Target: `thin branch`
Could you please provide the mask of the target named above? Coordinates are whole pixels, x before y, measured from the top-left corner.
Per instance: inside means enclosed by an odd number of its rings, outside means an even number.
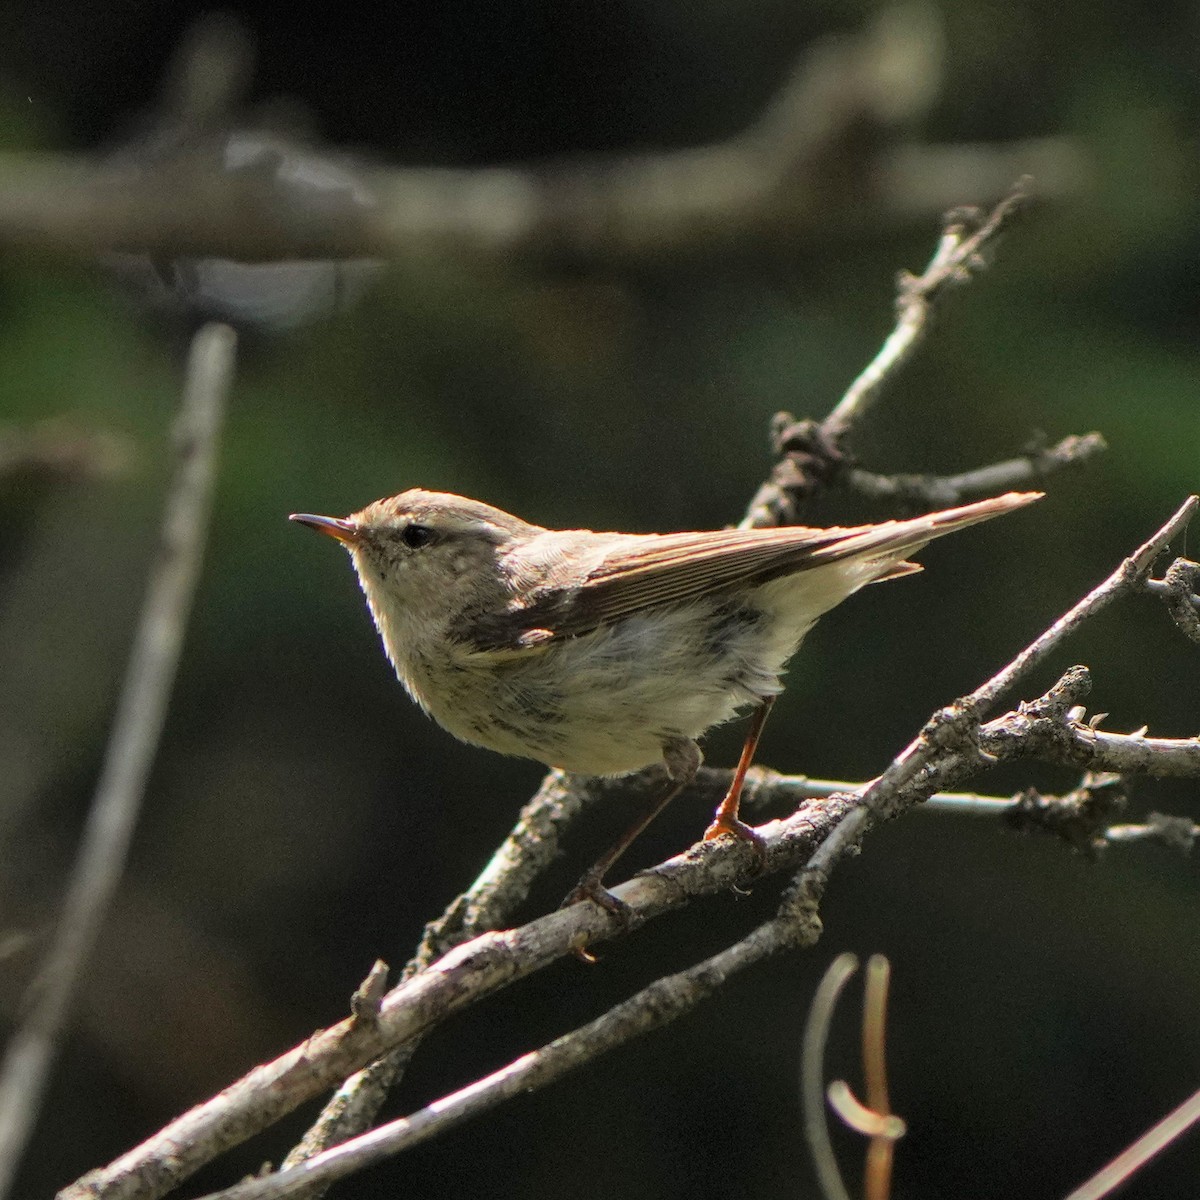
[[[1125,784],[1122,776],[1088,773],[1074,790],[1064,795],[1053,795],[1029,788],[1009,796],[987,795],[975,792],[937,791],[923,799],[922,811],[1004,819],[1020,830],[1043,829],[1079,846],[1081,838],[1091,846],[1153,840],[1186,854],[1200,835],[1200,825],[1187,818],[1152,811],[1141,824],[1107,824],[1120,807],[1107,798],[1103,808],[1095,807],[1096,789]],[[861,793],[869,782],[813,779],[809,777],[781,775],[759,767],[752,797],[748,788],[744,803],[796,807],[802,800]],[[1194,739],[1154,739],[1153,764],[1162,768],[1144,773],[1168,775],[1187,762],[1200,772],[1200,761],[1194,759]],[[718,796],[722,794],[730,773],[714,771],[712,781],[701,784]],[[1137,740],[1143,746],[1144,736]]]
[[[36,1116],[74,992],[121,877],[147,777],[157,749],[201,561],[214,484],[218,432],[233,371],[235,338],[231,329],[215,325],[202,328],[195,336],[189,358],[186,384],[175,430],[177,467],[168,496],[160,540],[96,792],[54,940],[29,997],[29,1011],[8,1046],[0,1072],[0,1197],[8,1192]]]
[[[1180,1137],[1200,1120],[1200,1091],[1198,1091],[1139,1138],[1097,1174],[1069,1195],[1065,1200],[1100,1200],[1120,1186],[1152,1158]]]
[[[1092,432],[1084,435],[1069,435],[1050,447],[1032,449],[1021,457],[1006,460],[950,476],[919,474],[880,475],[855,468],[848,469],[841,481],[847,489],[872,499],[921,505],[933,508],[954,506],[975,499],[1029,486],[1062,469],[1082,464],[1108,448],[1101,434]]]
[[[816,914],[818,883],[803,875],[786,894],[777,916],[724,950],[682,972],[659,979],[593,1021],[516,1060],[497,1071],[407,1117],[400,1118],[324,1152],[296,1166],[244,1182],[204,1198],[208,1200],[280,1200],[325,1187],[339,1179],[444,1132],[516,1096],[540,1089],[608,1052],[691,1011],[736,974],[783,951],[815,944],[821,930]]]
[[[886,1020],[890,965],[883,955],[875,954],[868,960],[865,977],[862,1032],[862,1049],[865,1089],[868,1106],[881,1122],[881,1127],[869,1140],[865,1173],[865,1195],[868,1200],[886,1200],[890,1192],[895,1136],[887,1136],[884,1129],[892,1115],[886,1072]]]
[[[795,420],[788,412],[775,415],[771,439],[778,460],[769,478],[752,500],[740,527],[754,528],[797,523],[798,504],[814,493],[844,479],[852,467],[848,446],[849,435],[878,401],[888,385],[926,337],[939,301],[952,287],[968,282],[984,265],[986,255],[1006,227],[1029,204],[1031,180],[1021,178],[987,216],[978,208],[959,208],[946,215],[940,242],[925,271],[918,277],[902,272],[898,279],[896,324],[877,354],[823,421]],[[859,479],[865,488],[886,486],[882,477],[863,474]]]
[[[823,423],[824,434],[834,443],[839,445],[879,399],[890,377],[911,355],[927,335],[936,304],[948,289],[967,283],[984,264],[984,256],[1001,234],[1030,203],[1030,179],[1021,179],[986,218],[977,208],[963,208],[950,213],[937,250],[923,273],[917,277],[905,273],[900,276],[896,326],[870,364],[862,372]]]
[[[1021,678],[1041,662],[1087,619],[1106,606],[1123,593],[1140,587],[1156,559],[1187,525],[1200,503],[1200,498],[1194,495],[1189,497],[1165,525],[1116,569],[1103,583],[1093,590],[1047,630],[1000,672],[974,692],[969,699],[972,708],[980,712],[989,708]]]
[[[558,856],[560,834],[584,808],[589,807],[613,785],[602,780],[576,779],[556,770],[549,772],[538,791],[524,807],[515,826],[471,887],[448,906],[442,916],[427,926],[420,946],[401,976],[406,981],[455,946],[473,936],[506,925],[540,874]],[[401,1044],[347,1080],[328,1102],[316,1121],[284,1159],[283,1168],[294,1167],[369,1127],[420,1043],[414,1040]],[[315,1183],[308,1195],[318,1194]]]
[[[858,797],[845,819],[820,847],[809,864],[814,869],[827,870],[859,840],[874,821],[895,815],[925,797],[913,783],[923,776],[929,785],[925,795],[961,782],[1002,754],[1015,757],[1028,743],[1015,738],[997,738],[995,746],[985,746],[979,718],[996,700],[1058,647],[1064,639],[1123,592],[1139,587],[1155,559],[1189,521],[1200,501],[1192,495],[1152,538],[1122,563],[1113,574],[1067,612],[998,673],[966,697],[934,714],[914,741]],[[995,722],[1030,722],[1040,717],[1051,718],[1033,755],[1064,755],[1091,770],[1136,771],[1154,767],[1161,774],[1192,774],[1200,769],[1200,738],[1182,742],[1103,734],[1088,727],[1062,726],[1062,719],[1085,695],[1091,684],[1085,667],[1069,671],[1041,700]],[[929,767],[941,756],[936,773]]]
[[[1129,734],[1108,733],[1063,713],[1023,706],[984,725],[978,731],[978,749],[995,761],[1035,758],[1083,767],[1090,771],[1123,774],[1145,774],[1158,777],[1197,777],[1200,773],[1200,736],[1180,739],[1148,737],[1142,730]],[[1073,668],[1086,681],[1086,669]]]
[[[832,961],[824,974],[810,1007],[805,1027],[801,1064],[801,1093],[804,1129],[821,1191],[826,1200],[850,1200],[834,1153],[827,1123],[825,1106],[824,1063],[830,1027],[839,996],[858,966],[857,956],[844,952]]]

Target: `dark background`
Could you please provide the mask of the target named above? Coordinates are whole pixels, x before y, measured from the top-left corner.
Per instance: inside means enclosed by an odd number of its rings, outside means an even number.
[[[834,236],[540,272],[411,261],[386,273],[359,307],[303,329],[246,341],[224,444],[212,538],[171,712],[127,877],[88,975],[18,1193],[43,1196],[348,1010],[348,996],[377,955],[402,965],[426,922],[474,877],[541,776],[540,768],[460,746],[422,718],[390,676],[343,554],[284,520],[291,510],[343,513],[414,484],[466,493],[548,525],[656,530],[714,527],[736,519],[770,464],[765,431],[776,409],[823,416],[888,332],[895,270],[924,264],[939,230],[935,214],[906,223],[860,219]],[[1196,863],[1152,845],[1116,849],[1092,864],[1047,839],[1019,838],[990,823],[919,812],[873,835],[829,889],[821,945],[745,975],[698,1013],[567,1080],[341,1186],[340,1195],[760,1197],[814,1195],[796,1100],[799,1033],[818,975],[839,950],[888,953],[896,972],[889,1045],[894,1106],[910,1123],[897,1164],[896,1197],[1060,1197],[1200,1084]],[[932,709],[981,682],[1156,529],[1200,479],[1196,126],[1199,17],[1193,5],[1159,5],[1150,21],[1117,4],[965,4],[944,12],[947,58],[940,99],[912,136],[937,143],[1071,137],[1094,166],[1086,189],[1041,210],[1007,239],[993,271],[952,300],[929,343],[855,444],[873,470],[959,470],[1015,453],[1033,436],[1102,430],[1112,450],[1083,469],[1054,478],[1039,508],[931,547],[923,577],[863,594],[824,621],[807,644],[765,738],[761,761],[816,776],[862,778],[881,769]],[[0,260],[0,415],[21,429],[52,415],[124,438],[130,465],[115,478],[50,485],[18,477],[0,489],[0,933],[30,935],[0,966],[0,1005],[11,1018],[48,935],[95,779],[158,520],[185,339],[181,326],[147,314],[90,265],[7,253]],[[253,97],[299,100],[324,138],[400,163],[461,165],[696,144],[731,134],[752,119],[814,37],[862,27],[869,4],[526,2],[237,9],[259,44]],[[138,125],[200,5],[10,3],[0,10],[0,149],[98,149]],[[388,1114],[408,1112],[604,1010],[655,976],[708,955],[772,910],[779,884],[764,880],[749,898],[708,900],[610,949],[596,969],[566,962],[440,1029],[421,1049]],[[1148,600],[1124,603],[1090,624],[1024,696],[1076,661],[1091,665],[1108,728],[1188,737],[1198,729],[1197,655]],[[590,819],[521,916],[550,909],[625,816]],[[1192,1197],[1200,1158],[1194,1138],[1172,1148],[1127,1195]],[[203,1174],[191,1190],[219,1186],[283,1153],[314,1108]],[[685,798],[648,834],[631,867],[679,850],[708,817]],[[1196,815],[1196,784],[1137,784],[1135,807]],[[1072,786],[1070,772],[1028,768],[979,781],[986,790]],[[851,1003],[830,1070],[856,1080]],[[742,731],[712,737],[708,760],[731,764]],[[812,519],[865,516],[829,501]]]

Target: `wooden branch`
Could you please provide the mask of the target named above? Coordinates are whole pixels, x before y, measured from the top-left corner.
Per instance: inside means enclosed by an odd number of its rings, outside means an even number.
[[[218,434],[234,364],[235,337],[231,329],[217,325],[203,327],[195,336],[188,362],[186,384],[174,433],[177,461],[147,591],[99,780],[53,942],[35,983],[25,1018],[8,1045],[0,1072],[0,1197],[7,1194],[36,1116],[78,979],[89,956],[119,882],[163,724],[201,562],[214,485]]]
[[[880,475],[855,468],[848,469],[839,482],[849,490],[872,499],[931,508],[949,507],[1016,489],[1026,488],[1065,468],[1079,466],[1107,448],[1104,438],[1097,431],[1082,435],[1069,435],[1052,446],[1032,449],[1020,457],[1002,461],[950,476],[919,474]]]
[[[629,926],[591,904],[579,904],[544,916],[513,930],[480,934],[390,991],[371,1020],[351,1018],[315,1034],[273,1062],[258,1067],[208,1101],[191,1110],[105,1168],[90,1173],[60,1192],[58,1200],[146,1200],[164,1195],[202,1165],[265,1128],[303,1102],[326,1091],[389,1050],[423,1034],[449,1016],[573,952],[576,947],[604,940],[685,905],[692,897],[722,892],[751,878],[757,864],[753,848],[743,843],[704,843],[610,890],[631,909]],[[765,826],[768,872],[799,868],[809,857],[816,842],[835,825],[844,808],[835,800],[805,809],[786,820]]]
[[[219,75],[209,51],[178,87],[194,98],[168,104],[168,123],[156,141],[105,161],[58,155],[0,155],[0,244],[56,253],[93,254],[126,251],[164,259],[213,257],[243,262],[447,256],[507,265],[644,258],[682,249],[759,239],[777,246],[781,232],[828,230],[869,220],[873,227],[930,218],[964,195],[998,198],[1019,173],[1036,173],[1044,194],[1076,194],[1086,186],[1091,172],[1076,144],[1050,138],[991,147],[895,145],[896,130],[912,124],[937,97],[939,39],[912,28],[924,11],[895,8],[857,37],[815,44],[756,124],[727,141],[681,150],[474,169],[384,168],[257,128],[213,127],[244,82],[243,52],[222,50],[236,62],[215,98],[203,86]]]
[[[204,1200],[276,1200],[310,1194],[352,1173],[446,1131],[514,1097],[545,1086],[606,1053],[689,1012],[741,971],[781,952],[815,944],[821,929],[816,913],[820,884],[805,872],[785,896],[777,916],[726,949],[682,972],[661,978],[591,1022],[514,1061],[499,1070],[409,1116],[398,1119],[279,1172],[252,1179],[208,1196]]]
[[[972,707],[982,713],[1019,680],[1057,648],[1059,644],[1085,621],[1120,595],[1141,588],[1155,560],[1187,525],[1200,503],[1200,497],[1193,495],[1186,500],[1167,523],[1132,555],[1123,561],[1110,576],[1049,628],[1013,661],[971,696]]]
[[[984,265],[986,256],[1002,233],[1029,204],[1030,179],[1021,179],[988,215],[975,208],[959,208],[947,214],[938,247],[924,272],[917,277],[904,272],[899,276],[896,324],[879,351],[823,421],[797,420],[788,412],[775,415],[771,442],[779,459],[771,475],[752,500],[740,527],[752,528],[799,523],[799,506],[811,495],[852,478],[865,494],[907,491],[909,499],[920,499],[957,488],[982,489],[994,475],[1031,476],[1036,469],[1044,473],[1102,449],[1103,442],[1096,433],[1060,443],[1055,454],[1017,466],[1010,462],[983,469],[980,478],[952,477],[950,481],[914,476],[888,478],[864,472],[854,475],[848,447],[849,437],[927,335],[938,304],[951,288],[968,282]]]
[[[616,784],[612,781],[576,779],[556,770],[549,772],[535,796],[525,805],[514,828],[471,887],[426,927],[420,946],[400,977],[408,980],[455,946],[480,933],[502,927],[527,896],[532,883],[559,855],[559,835],[584,810],[603,798]],[[406,1067],[419,1042],[411,1038],[355,1074],[340,1087],[298,1144],[289,1152],[282,1165],[285,1170],[306,1161],[370,1126],[389,1092]]]
[[[1022,178],[986,217],[978,208],[963,207],[948,214],[940,243],[924,272],[917,277],[903,272],[899,278],[896,325],[876,356],[862,372],[822,424],[823,435],[839,446],[878,401],[890,378],[911,355],[927,335],[936,304],[944,293],[969,281],[984,265],[984,254],[1029,203],[1032,180]]]

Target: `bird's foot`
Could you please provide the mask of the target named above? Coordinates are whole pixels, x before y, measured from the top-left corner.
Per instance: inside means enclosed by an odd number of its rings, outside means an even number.
[[[719,814],[705,831],[702,840],[709,841],[726,834],[750,843],[754,854],[754,875],[760,874],[765,868],[767,860],[767,848],[765,839],[752,827],[736,817]]]
[[[563,900],[559,907],[564,909],[585,901],[591,901],[618,920],[621,929],[627,928],[631,924],[633,917],[633,909],[603,886],[601,874],[589,870]],[[598,959],[583,946],[576,946],[573,950],[574,955],[585,963],[594,964]]]

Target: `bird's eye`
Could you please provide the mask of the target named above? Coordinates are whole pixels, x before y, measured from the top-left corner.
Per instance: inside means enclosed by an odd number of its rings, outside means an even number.
[[[424,546],[432,540],[434,535],[432,530],[425,526],[417,524],[407,524],[401,532],[401,539],[408,548],[415,549]]]

